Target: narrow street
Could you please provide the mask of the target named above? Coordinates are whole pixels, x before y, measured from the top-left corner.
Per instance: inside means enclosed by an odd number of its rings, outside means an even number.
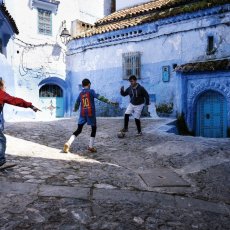
[[[12,162],[17,163],[17,166],[0,172],[0,229],[63,229],[100,230],[105,229],[112,230],[193,229],[229,229],[230,223],[230,203],[229,199],[230,183],[230,165],[229,161],[230,149],[230,139],[213,139],[197,137],[181,136],[163,132],[163,128],[170,121],[166,119],[143,119],[143,136],[139,137],[135,136],[136,131],[134,122],[131,118],[129,132],[125,138],[121,139],[117,138],[117,132],[122,126],[123,122],[122,118],[98,118],[98,130],[96,140],[97,153],[89,153],[86,149],[91,131],[89,126],[85,126],[82,133],[74,142],[71,149],[71,153],[66,154],[62,152],[63,145],[76,128],[75,118],[47,122],[19,122],[6,124],[5,133],[7,137],[7,159]]]

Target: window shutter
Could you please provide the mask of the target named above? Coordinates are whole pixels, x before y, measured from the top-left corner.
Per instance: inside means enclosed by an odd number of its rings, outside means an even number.
[[[38,9],[38,32],[41,34],[48,35],[52,35],[52,16],[51,11],[44,10],[40,9]]]
[[[122,61],[123,75],[123,79],[125,80],[130,79],[128,78],[132,75],[134,75],[138,78],[136,79],[140,78],[141,59],[141,55],[140,52],[129,52],[131,53],[126,53],[122,54]]]

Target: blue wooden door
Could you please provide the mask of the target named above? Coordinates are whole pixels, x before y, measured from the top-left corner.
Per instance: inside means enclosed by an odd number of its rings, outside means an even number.
[[[227,137],[227,104],[225,99],[222,95],[217,92],[212,91],[208,91],[200,96],[197,103],[196,129],[196,135],[199,136],[217,138],[223,137]]]
[[[57,97],[40,97],[40,105],[42,110],[44,114],[44,116],[52,118],[61,117],[65,116],[64,115],[64,102],[63,98]]]
[[[64,101],[63,97],[56,97],[56,117],[63,117],[64,115]]]
[[[64,115],[64,102],[63,91],[59,86],[52,84],[48,84],[43,86],[42,86],[40,90],[39,91],[40,101],[42,110],[47,117],[55,118],[56,117],[63,117]]]

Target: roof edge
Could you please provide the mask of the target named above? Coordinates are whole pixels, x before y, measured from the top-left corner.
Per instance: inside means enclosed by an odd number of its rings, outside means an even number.
[[[12,29],[15,34],[19,34],[19,31],[15,22],[13,18],[7,9],[4,3],[0,5],[0,10],[3,12],[12,28]]]

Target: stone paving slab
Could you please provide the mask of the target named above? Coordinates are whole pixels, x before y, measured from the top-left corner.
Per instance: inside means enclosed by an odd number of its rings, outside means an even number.
[[[114,190],[93,189],[93,199],[96,200],[106,200],[106,201],[110,200],[114,202],[133,202],[145,204],[158,205],[166,207],[173,207],[186,209],[197,210],[203,210],[216,213],[225,214],[230,216],[230,205],[224,205],[217,203],[210,202],[192,198],[171,195],[152,192],[141,192],[124,190],[120,190],[112,189]]]
[[[139,174],[141,177],[149,187],[189,187],[190,185],[189,183],[182,178],[176,173],[171,170],[172,169],[166,168],[154,168],[149,172],[141,173]]]
[[[230,205],[222,205],[224,204],[210,202],[192,198],[158,193],[152,192],[145,192],[124,190],[112,189],[100,189],[96,188],[92,189],[83,187],[57,186],[43,185],[39,186],[34,184],[26,183],[19,183],[13,182],[9,183],[0,181],[0,193],[3,194],[11,193],[12,194],[23,194],[36,195],[40,197],[50,197],[71,198],[78,199],[99,201],[100,200],[116,202],[129,203],[138,203],[155,206],[158,205],[166,207],[173,207],[185,209],[198,210],[208,211],[210,212],[228,215],[230,216]]]
[[[25,194],[36,195],[38,191],[38,186],[37,184],[27,183],[9,182],[0,181],[0,193],[4,193],[21,194]]]
[[[57,186],[41,185],[39,188],[38,196],[57,197],[73,198],[80,199],[89,199],[90,193],[90,189],[88,188],[77,187],[61,186]]]

